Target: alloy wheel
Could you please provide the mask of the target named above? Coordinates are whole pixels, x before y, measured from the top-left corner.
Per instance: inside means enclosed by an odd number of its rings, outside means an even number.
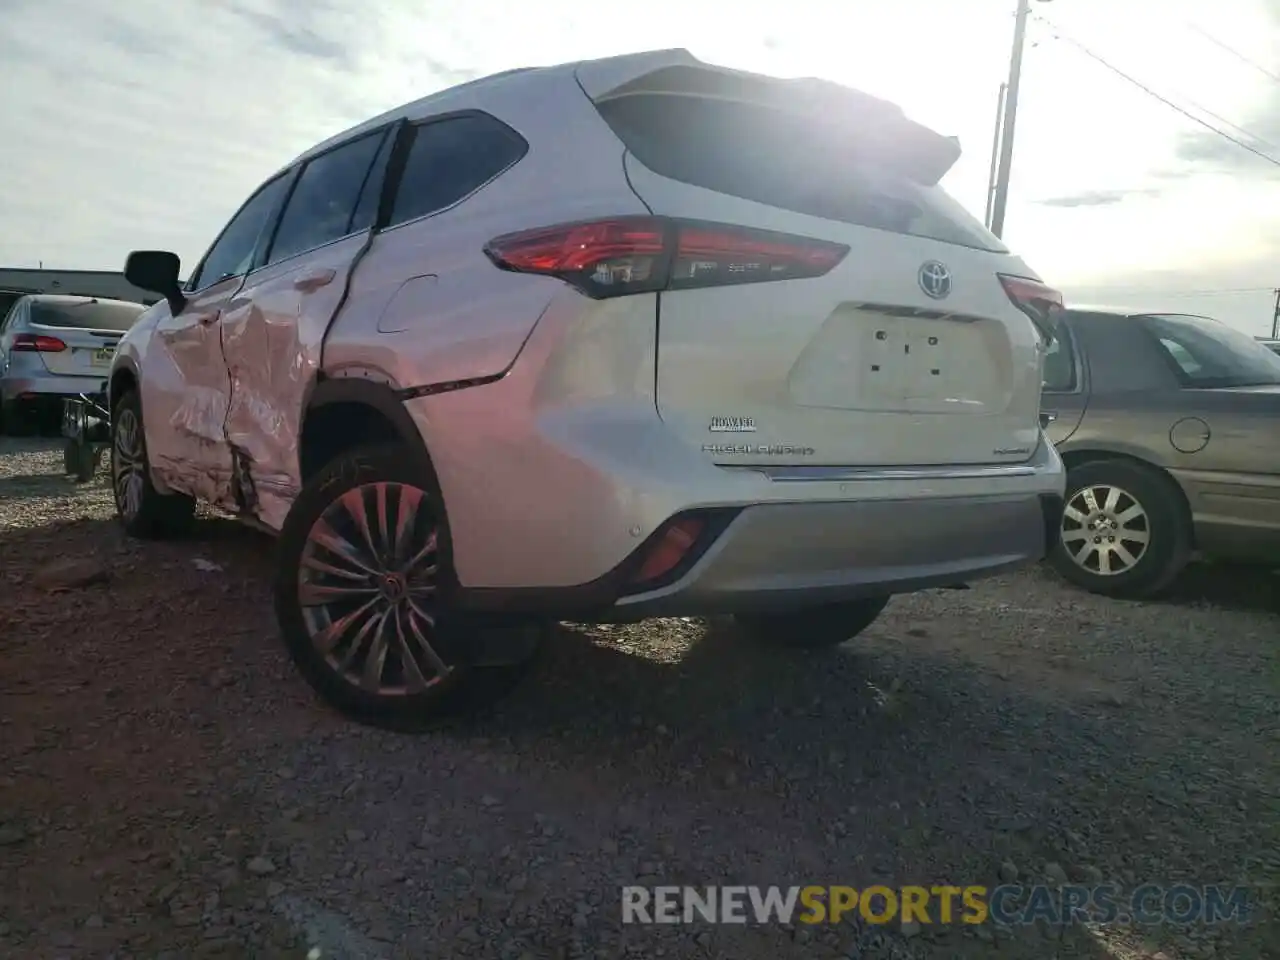
[[[1118,486],[1099,484],[1081,488],[1069,500],[1064,509],[1061,530],[1061,538],[1066,552],[1077,566],[1094,575],[1106,577],[1116,576],[1130,571],[1142,560],[1150,544],[1150,526],[1147,512],[1134,496]]]
[[[346,491],[326,508],[308,532],[301,557],[298,580],[298,599],[311,643],[336,675],[368,694],[385,697],[418,694],[442,682],[454,671],[438,651],[438,614],[439,528],[427,494],[411,484],[373,481]]]
[[[136,517],[141,509],[145,482],[141,424],[133,409],[123,408],[117,411],[112,447],[111,465],[113,489],[117,508],[123,517],[130,518]]]

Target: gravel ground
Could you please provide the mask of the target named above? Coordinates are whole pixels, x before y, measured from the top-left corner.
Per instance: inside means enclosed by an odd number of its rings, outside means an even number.
[[[0,440],[0,880],[0,957],[261,957],[420,958],[939,958],[1280,957],[1273,885],[1280,875],[1280,604],[1270,572],[1194,570],[1171,603],[1115,603],[1069,590],[1039,570],[956,591],[900,597],[866,636],[838,651],[805,655],[752,647],[722,625],[682,620],[609,628],[562,627],[523,686],[489,715],[414,738],[360,728],[322,709],[292,670],[275,635],[268,598],[271,541],[211,514],[191,543],[138,545],[117,532],[105,484],[72,485],[52,440]],[[1060,873],[1090,881],[1255,884],[1260,907],[1248,927],[1049,929],[621,925],[620,884],[997,883],[1000,875],[1035,879]],[[105,582],[49,591],[36,571],[64,557],[100,560]]]

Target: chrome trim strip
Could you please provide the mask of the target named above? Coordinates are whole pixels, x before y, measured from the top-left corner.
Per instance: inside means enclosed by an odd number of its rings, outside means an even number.
[[[895,467],[891,468],[827,466],[782,466],[721,464],[721,469],[758,473],[775,482],[807,482],[909,480],[938,480],[989,479],[1034,476],[1040,472],[1036,466],[1022,463],[1005,465]]]

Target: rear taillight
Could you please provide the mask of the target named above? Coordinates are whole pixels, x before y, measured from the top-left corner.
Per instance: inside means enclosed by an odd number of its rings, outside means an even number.
[[[680,221],[656,217],[629,217],[590,222],[568,224],[500,236],[486,245],[485,252],[496,265],[505,270],[558,277],[596,299],[636,293],[817,277],[826,274],[846,256],[850,247],[832,242],[727,225]]]
[[[66,344],[58,338],[47,336],[28,334],[16,334],[11,347],[12,352],[63,352],[66,348]]]
[[[1030,318],[1047,345],[1054,340],[1064,307],[1064,301],[1061,293],[1040,281],[1028,278],[999,274],[999,279],[1010,300],[1025,314]]]

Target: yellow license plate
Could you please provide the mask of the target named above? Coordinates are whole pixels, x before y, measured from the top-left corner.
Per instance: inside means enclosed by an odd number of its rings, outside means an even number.
[[[108,347],[95,349],[91,357],[91,364],[95,366],[101,366],[105,367],[110,365],[114,354],[114,348]]]

